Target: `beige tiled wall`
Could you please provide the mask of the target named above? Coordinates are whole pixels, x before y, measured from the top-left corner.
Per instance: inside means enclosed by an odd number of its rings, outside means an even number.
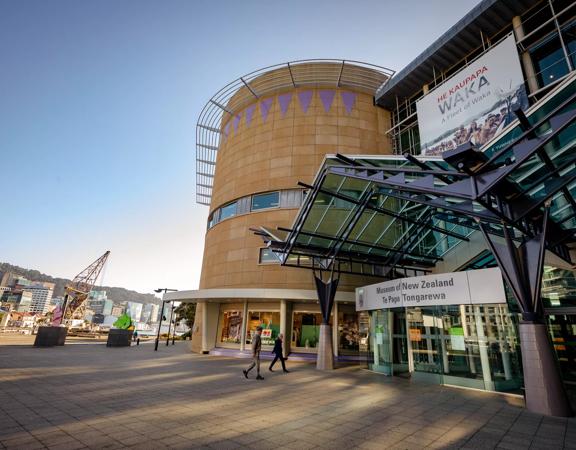
[[[211,211],[234,199],[255,193],[279,189],[296,189],[298,180],[310,184],[326,153],[361,154],[391,154],[391,144],[384,132],[389,128],[390,116],[388,112],[373,105],[372,96],[358,92],[354,107],[350,114],[346,113],[340,94],[337,90],[330,112],[326,112],[316,89],[306,115],[302,110],[297,96],[298,90],[294,89],[291,103],[285,116],[281,116],[280,106],[276,94],[266,122],[263,123],[259,106],[255,110],[251,124],[247,127],[244,113],[236,133],[231,123],[228,137],[222,142],[218,155],[211,207]],[[243,215],[222,221],[207,232],[200,288],[258,287],[314,289],[312,277],[308,270],[258,264],[258,249],[263,246],[262,240],[250,231],[250,227],[266,226],[273,229],[278,226],[289,227],[295,218],[297,209],[277,209]],[[349,283],[342,279],[344,289]]]

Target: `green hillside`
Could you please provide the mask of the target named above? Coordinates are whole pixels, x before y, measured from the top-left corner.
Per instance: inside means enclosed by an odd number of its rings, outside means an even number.
[[[56,278],[42,273],[36,270],[32,270],[23,268],[6,263],[0,263],[0,275],[6,272],[13,272],[26,278],[33,281],[42,281],[55,283],[54,296],[63,296],[66,283],[70,283],[72,280],[61,278]],[[142,294],[135,291],[119,287],[99,286],[96,289],[106,291],[108,298],[118,303],[129,301],[144,303],[162,303],[152,294]]]

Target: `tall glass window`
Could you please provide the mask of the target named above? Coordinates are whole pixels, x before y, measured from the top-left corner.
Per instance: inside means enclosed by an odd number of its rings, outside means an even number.
[[[270,208],[274,208],[279,206],[279,192],[268,192],[270,193],[258,194],[252,196],[252,203],[251,210],[257,210]]]
[[[572,314],[556,314],[547,316],[549,330],[562,374],[563,379],[572,385],[576,383],[576,315]]]

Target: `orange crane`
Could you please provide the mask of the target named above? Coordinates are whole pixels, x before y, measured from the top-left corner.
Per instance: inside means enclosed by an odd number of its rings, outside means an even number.
[[[55,314],[54,319],[52,324],[56,326],[61,324],[63,320],[67,326],[73,318],[79,318],[83,316],[86,306],[85,304],[89,294],[96,282],[108,258],[110,251],[106,251],[105,253],[76,276],[71,283],[65,286],[65,297],[59,314]]]

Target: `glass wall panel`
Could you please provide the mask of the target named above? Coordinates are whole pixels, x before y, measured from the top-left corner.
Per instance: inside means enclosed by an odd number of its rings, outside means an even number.
[[[549,330],[557,357],[564,381],[572,384],[576,384],[576,314],[571,315],[565,314],[555,314],[547,316]]]
[[[442,366],[440,348],[440,336],[439,331],[442,325],[435,315],[434,308],[407,308],[408,326],[408,335],[412,351],[414,370],[418,372],[423,372],[439,374],[442,372]]]
[[[409,372],[409,356],[407,335],[406,328],[406,312],[404,308],[395,308],[391,310],[392,314],[392,326],[393,370],[394,374],[399,374]]]
[[[542,298],[544,304],[544,308],[548,309],[572,307],[576,307],[576,278],[573,272],[568,270],[560,269],[549,266],[545,266],[543,275]]]
[[[506,304],[493,305],[457,305],[407,309],[408,325],[408,334],[415,373],[432,375],[439,383],[489,390],[521,393],[522,380],[519,347],[515,324]]]
[[[565,45],[573,68],[576,68],[576,22],[573,22],[562,28],[562,34]]]
[[[251,344],[252,338],[256,332],[256,328],[260,325],[263,329],[261,336],[262,345],[272,346],[280,331],[280,312],[269,312],[249,311],[246,329],[246,344]]]
[[[369,369],[388,375],[393,375],[392,346],[391,334],[392,312],[388,310],[378,310],[372,312],[371,321],[371,329],[373,356],[372,362],[369,366]]]
[[[567,74],[569,70],[564,54],[558,34],[556,34],[548,38],[541,43],[530,49],[530,53],[533,62],[537,80],[539,87],[544,87]]]
[[[219,322],[219,343],[225,343],[240,344],[241,340],[242,315],[242,311],[220,311]]]

